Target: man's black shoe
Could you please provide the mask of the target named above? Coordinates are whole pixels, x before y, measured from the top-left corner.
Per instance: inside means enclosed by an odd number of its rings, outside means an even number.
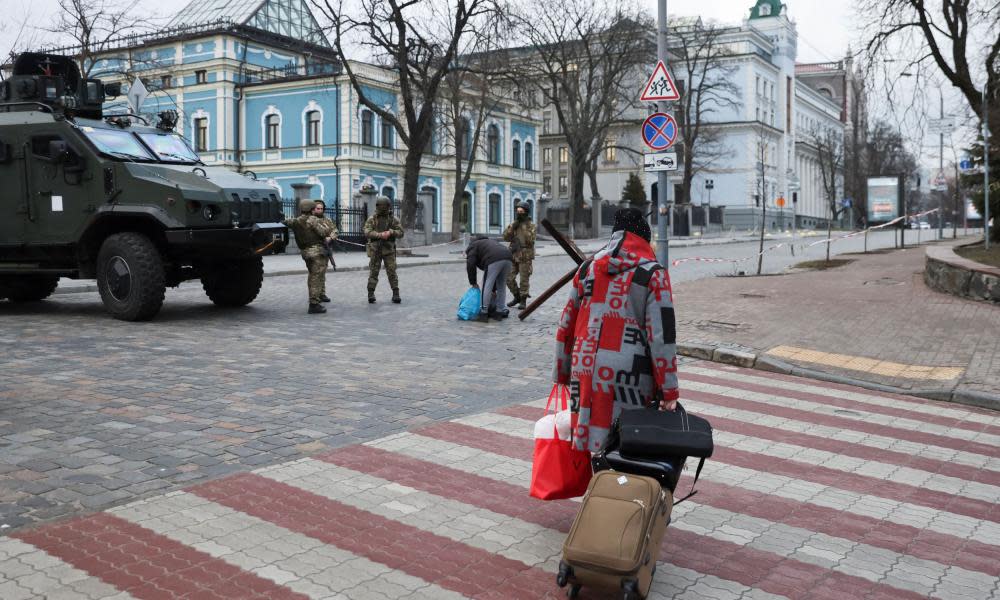
[[[331,302],[331,299],[327,296],[324,294],[320,296],[320,301],[326,303]]]
[[[488,313],[489,317],[496,320],[500,320],[505,319],[509,317],[509,310],[498,311],[492,310]]]
[[[477,318],[478,323],[479,322],[488,322],[489,318],[489,316],[487,312],[480,312]]]
[[[309,304],[308,314],[313,314],[326,313],[327,309],[320,304]]]

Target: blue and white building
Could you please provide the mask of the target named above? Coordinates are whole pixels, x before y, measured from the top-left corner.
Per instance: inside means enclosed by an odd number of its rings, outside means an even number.
[[[151,92],[140,112],[152,118],[160,111],[174,109],[181,116],[178,126],[205,162],[253,174],[280,189],[283,197],[293,198],[293,184],[312,184],[312,196],[346,207],[355,202],[355,193],[365,184],[373,185],[382,193],[394,199],[402,195],[404,148],[391,124],[361,105],[336,55],[304,0],[193,0],[162,31],[132,39],[99,57],[91,71],[93,76],[130,82],[138,75]],[[513,217],[514,204],[522,200],[534,203],[540,191],[537,130],[541,121],[529,111],[502,100],[487,118],[484,147],[476,149],[478,160],[463,194],[459,218],[466,232],[499,233]],[[454,185],[452,136],[437,134],[420,173],[420,189],[434,194],[432,210],[435,231],[450,231]],[[394,71],[377,66],[351,62],[364,83],[366,96],[391,111],[399,110]]]

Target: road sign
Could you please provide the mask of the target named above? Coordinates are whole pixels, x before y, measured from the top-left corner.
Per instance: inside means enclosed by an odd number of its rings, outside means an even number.
[[[799,183],[795,181],[789,181],[787,185],[787,188],[789,192],[799,191],[801,188]]]
[[[969,171],[973,169],[974,165],[970,157],[963,157],[959,163],[960,170],[965,171]]]
[[[784,197],[780,196],[775,200],[776,204],[779,208],[783,208],[785,206],[786,202]]]
[[[136,77],[130,86],[127,95],[127,99],[131,107],[134,114],[140,114],[140,110],[149,93],[140,78]]]
[[[946,117],[944,118],[928,119],[928,132],[932,134],[943,134],[947,135],[953,132],[955,128],[955,120],[952,118]]]
[[[644,154],[644,171],[648,172],[665,171],[676,171],[678,168],[676,152],[665,152],[661,153]]]
[[[646,85],[640,99],[642,101],[675,101],[680,99],[680,94],[674,81],[667,69],[663,61],[659,59],[652,75]]]
[[[842,198],[841,204],[843,208],[848,208],[852,206],[852,199],[848,198],[844,198],[843,200]]]
[[[643,140],[649,148],[655,151],[664,151],[670,148],[674,144],[678,131],[677,123],[671,115],[657,112],[651,115],[645,120],[642,126],[642,134]]]
[[[939,171],[933,179],[932,182],[932,189],[939,191],[947,191],[947,178],[943,172]]]

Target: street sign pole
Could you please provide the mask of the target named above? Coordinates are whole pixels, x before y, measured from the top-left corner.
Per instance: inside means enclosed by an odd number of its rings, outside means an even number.
[[[669,174],[665,171],[659,171],[657,177],[657,234],[656,253],[657,259],[664,269],[669,270],[669,232],[668,223],[670,215],[668,200]],[[667,0],[658,0],[658,23],[657,52],[658,58],[666,65],[668,61],[667,36]],[[667,101],[659,101],[658,106],[660,112],[667,112]]]
[[[945,191],[941,189],[939,198],[938,223],[938,240],[943,240],[943,228],[944,206]],[[939,135],[939,172],[943,177],[943,139],[944,135],[943,131]],[[939,87],[940,111],[940,117],[943,121],[944,117],[943,93]]]
[[[989,223],[990,215],[989,211],[990,205],[989,191],[990,187],[989,174],[990,146],[990,133],[988,121],[987,87],[984,85],[982,98],[983,100],[983,116],[984,162],[984,248],[989,251],[990,243],[990,231]]]

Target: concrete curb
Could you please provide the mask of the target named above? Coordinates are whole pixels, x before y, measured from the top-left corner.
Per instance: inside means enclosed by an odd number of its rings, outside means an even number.
[[[910,390],[797,366],[763,354],[756,354],[723,346],[678,342],[677,353],[682,356],[748,368],[848,385],[881,392],[913,396],[1000,411],[1000,395],[968,390],[959,390],[946,388],[922,390]]]

